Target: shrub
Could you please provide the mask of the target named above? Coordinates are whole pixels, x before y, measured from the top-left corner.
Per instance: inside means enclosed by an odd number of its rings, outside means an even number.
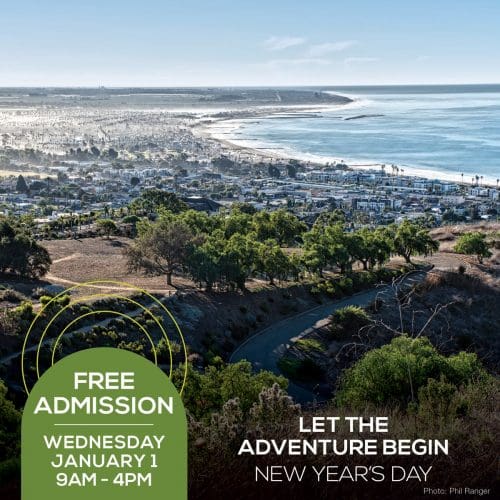
[[[51,301],[53,297],[49,295],[44,295],[40,297],[40,302],[43,307],[47,306],[47,304]]]
[[[0,290],[0,301],[4,301],[12,303],[19,303],[23,301],[25,297],[20,293],[12,289],[8,288],[7,288],[3,290]]]
[[[347,277],[340,280],[339,279],[338,285],[343,292],[347,294],[351,293],[353,290],[353,280]]]
[[[460,236],[454,248],[455,252],[470,255],[475,255],[478,261],[482,263],[484,258],[491,257],[492,253],[489,249],[489,245],[486,239],[486,235],[479,232],[472,232],[470,233],[465,233]]]
[[[457,387],[476,378],[485,377],[486,373],[482,367],[475,354],[461,352],[455,356],[446,357],[438,353],[427,338],[423,337],[415,339],[404,336],[393,338],[391,343],[367,353],[352,367],[346,370],[342,378],[337,397],[337,403],[351,405],[355,407],[363,407],[368,403],[373,403],[378,405],[389,404],[396,404],[404,407],[410,402],[418,399],[419,390],[427,384],[429,379],[442,380]]]
[[[358,306],[349,306],[336,310],[331,317],[330,332],[335,339],[345,339],[359,332],[359,330],[370,323],[370,317],[366,311]]]
[[[315,339],[299,339],[295,342],[295,346],[300,349],[307,352],[314,351],[325,351],[325,347],[319,340]]]
[[[309,358],[300,359],[287,356],[283,356],[278,362],[278,366],[284,375],[291,379],[306,381],[314,380],[315,381],[320,380],[324,378],[324,370],[313,360]]]
[[[71,299],[69,295],[68,294],[64,294],[56,299],[57,304],[61,307],[65,307],[70,304]]]
[[[29,301],[24,301],[18,306],[13,310],[13,313],[18,320],[30,321],[34,318],[33,307],[32,303]]]

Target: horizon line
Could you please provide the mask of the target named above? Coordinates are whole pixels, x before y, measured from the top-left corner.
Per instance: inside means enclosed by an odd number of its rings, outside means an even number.
[[[233,85],[229,84],[219,85],[208,84],[186,85],[179,84],[159,85],[97,85],[78,85],[70,84],[66,85],[60,84],[50,85],[46,84],[40,85],[0,85],[0,90],[5,89],[91,89],[95,90],[104,89],[128,89],[132,88],[151,89],[163,89],[176,88],[195,89],[218,88],[293,88],[300,87],[304,88],[329,87],[341,88],[344,87],[427,87],[480,86],[500,86],[500,81],[496,82],[448,83],[401,83],[353,84],[278,84],[275,85],[269,84],[248,85],[242,84]]]

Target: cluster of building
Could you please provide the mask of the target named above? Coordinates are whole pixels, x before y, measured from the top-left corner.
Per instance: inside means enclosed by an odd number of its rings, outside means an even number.
[[[262,159],[252,167],[248,158],[242,159],[241,175],[236,175],[238,164],[227,173],[220,166],[220,162],[209,158],[183,158],[175,154],[170,160],[163,160],[159,163],[130,160],[104,161],[87,161],[67,160],[44,166],[29,165],[30,174],[0,177],[0,213],[18,215],[32,214],[39,223],[47,223],[65,216],[104,212],[123,215],[126,207],[146,189],[157,188],[175,192],[197,210],[216,211],[219,207],[237,202],[249,203],[260,209],[274,209],[285,206],[305,220],[312,219],[323,211],[336,208],[344,211],[349,219],[358,224],[385,224],[407,218],[432,218],[436,224],[447,220],[497,219],[499,206],[499,188],[474,185],[470,186],[444,181],[388,174],[383,170],[350,170],[344,165],[323,167],[295,161],[292,174],[283,160],[269,159],[275,167],[271,175]]]
[[[0,214],[31,215],[42,225],[71,215],[110,214],[117,218],[127,213],[126,208],[143,190],[157,188],[175,192],[197,210],[216,211],[219,207],[237,202],[251,203],[257,208],[270,210],[285,206],[305,220],[313,220],[321,212],[336,208],[343,210],[354,224],[385,224],[407,218],[426,218],[435,223],[498,218],[499,186],[484,186],[478,179],[471,184],[428,179],[405,175],[403,169],[387,169],[379,165],[367,170],[351,169],[345,164],[321,164],[284,158],[277,154],[238,146],[210,136],[206,127],[214,118],[191,115],[175,117],[163,111],[111,110],[75,107],[67,110],[63,120],[60,109],[38,108],[34,117],[28,109],[19,114],[4,111],[6,132],[0,136]]]

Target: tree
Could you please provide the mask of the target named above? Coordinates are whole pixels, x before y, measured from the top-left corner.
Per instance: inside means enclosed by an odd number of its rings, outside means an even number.
[[[209,234],[220,227],[220,218],[215,216],[209,216],[206,212],[189,209],[179,214],[178,219],[184,222],[191,230],[195,234]]]
[[[108,154],[109,158],[113,159],[113,160],[118,158],[118,152],[113,148],[109,148],[108,152],[107,150],[107,156]]]
[[[50,268],[51,262],[50,256],[46,249],[38,244],[29,234],[24,231],[14,227],[7,221],[4,220],[0,222],[0,273],[12,273],[29,278],[38,278],[46,274]]]
[[[275,238],[280,246],[289,245],[293,245],[296,241],[307,230],[307,226],[294,215],[283,209],[281,209],[271,213],[270,222],[274,229],[275,234]]]
[[[27,193],[29,190],[28,186],[25,179],[23,175],[19,175],[17,180],[16,187],[16,191],[22,193]]]
[[[296,166],[292,164],[288,164],[286,167],[288,177],[292,178],[296,178],[297,171],[297,167]]]
[[[316,226],[304,235],[304,249],[303,260],[305,265],[308,270],[321,276],[322,276],[324,270],[327,266],[329,262],[329,250],[327,245],[324,240],[324,230]]]
[[[280,172],[279,168],[274,165],[270,164],[269,166],[268,164],[268,173],[270,177],[276,178],[280,178],[281,173]]]
[[[224,223],[224,231],[226,238],[230,238],[233,234],[240,234],[247,235],[252,228],[253,222],[252,216],[245,212],[237,210],[231,213],[230,216],[225,218]]]
[[[238,212],[244,213],[249,215],[253,215],[258,212],[257,211],[257,210],[252,204],[244,202],[237,202],[233,204],[232,205],[231,210],[233,213]]]
[[[365,270],[374,268],[376,264],[381,266],[389,259],[391,250],[389,237],[383,229],[378,229],[374,231],[367,228],[364,228],[359,231],[350,237],[351,243],[351,251],[354,257],[362,263]]]
[[[335,210],[322,212],[315,221],[314,225],[318,227],[325,227],[328,225],[333,225],[339,223],[344,224],[346,220],[345,213],[340,209],[333,209]]]
[[[395,253],[403,257],[407,263],[411,263],[411,255],[430,255],[439,248],[439,242],[432,239],[427,229],[418,224],[405,220],[399,226],[392,228],[393,240],[393,249]]]
[[[221,262],[221,273],[230,286],[234,285],[241,290],[244,290],[246,281],[254,270],[256,258],[255,243],[252,239],[241,234],[236,233],[229,240],[225,241]]]
[[[111,235],[117,231],[117,227],[114,221],[110,219],[99,219],[96,223],[101,232],[106,235],[107,239],[109,239]]]
[[[478,232],[473,232],[471,233],[466,233],[460,236],[454,248],[455,252],[470,255],[476,255],[478,262],[482,263],[484,258],[489,258],[492,254],[487,243],[485,234]]]
[[[183,400],[186,407],[193,416],[198,419],[211,419],[213,413],[221,410],[224,404],[231,399],[238,398],[243,412],[248,413],[253,404],[259,401],[259,395],[263,389],[272,387],[276,382],[282,389],[286,389],[288,382],[284,377],[262,370],[254,374],[251,365],[247,360],[218,367],[208,366],[203,374],[190,367],[186,384],[183,395]],[[183,373],[181,369],[177,369],[173,375],[174,382],[182,382]]]
[[[267,241],[259,245],[257,249],[257,269],[266,275],[271,285],[274,285],[274,279],[277,278],[283,280],[287,278],[290,268],[290,262],[288,257],[274,240],[267,240]]]
[[[359,408],[363,407],[368,403],[379,405],[396,404],[405,406],[411,401],[415,401],[420,389],[426,386],[430,379],[439,380],[443,378],[449,383],[457,387],[472,380],[486,376],[486,372],[477,358],[476,354],[461,352],[448,358],[440,354],[426,337],[412,338],[405,336],[401,336],[393,339],[391,343],[370,351],[366,354],[352,367],[346,370],[343,376],[336,401],[342,405],[346,404],[352,407]]]
[[[275,237],[275,229],[271,220],[271,214],[267,211],[258,211],[253,217],[252,228],[256,235],[256,239],[262,242]]]
[[[200,285],[204,285],[207,291],[211,291],[214,285],[221,278],[220,260],[222,253],[222,241],[217,241],[212,237],[207,237],[203,243],[192,247],[188,255],[186,265],[188,271],[193,280]]]
[[[213,285],[217,283],[222,286],[244,290],[246,281],[254,270],[256,261],[255,241],[249,237],[236,233],[227,240],[222,229],[216,229],[210,235],[205,237],[202,242],[192,246],[186,261],[186,268],[195,282],[205,285],[207,290],[211,290]]]
[[[132,202],[131,207],[134,210],[139,210],[148,213],[157,213],[162,209],[175,213],[179,213],[188,209],[187,204],[181,200],[173,193],[172,193],[158,189],[148,189]]]
[[[2,445],[0,448],[0,462],[10,459],[18,456],[20,444],[20,437],[21,415],[12,402],[7,397],[7,389],[3,381],[0,380],[0,442]]]
[[[354,241],[345,233],[341,224],[338,223],[333,225],[327,225],[315,224],[311,230],[304,235],[304,262],[307,268],[321,276],[324,268],[335,266],[339,267],[341,272],[344,273],[352,268],[354,250],[350,247],[354,246]]]
[[[172,285],[172,274],[185,263],[190,245],[193,240],[193,233],[186,224],[172,217],[161,217],[158,221],[151,223],[145,223],[139,227],[139,236],[126,252],[130,270],[137,270],[141,269],[150,274],[166,275],[168,285]]]

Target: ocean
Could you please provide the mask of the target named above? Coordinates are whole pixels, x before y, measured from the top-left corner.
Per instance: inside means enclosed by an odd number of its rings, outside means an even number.
[[[355,99],[353,103],[308,115],[286,115],[240,121],[231,130],[232,139],[253,147],[278,149],[295,157],[324,160],[342,159],[350,165],[365,168],[375,164],[387,164],[386,171],[391,173],[391,164],[395,164],[406,174],[468,182],[477,175],[484,178],[478,182],[495,184],[500,175],[500,85],[462,85],[458,86],[419,86],[335,87],[321,89]]]

